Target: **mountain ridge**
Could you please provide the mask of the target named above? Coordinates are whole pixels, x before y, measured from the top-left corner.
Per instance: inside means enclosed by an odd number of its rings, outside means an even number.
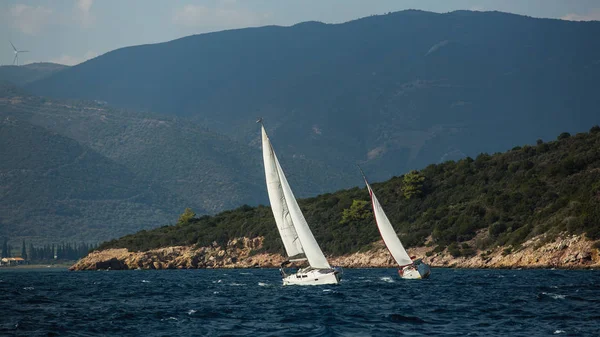
[[[48,62],[39,62],[19,66],[9,65],[0,66],[0,83],[5,82],[3,83],[13,84],[18,86],[22,86],[27,84],[50,76],[55,73],[63,70],[69,67],[69,66]]]
[[[417,11],[404,11],[373,16],[338,24],[303,23],[287,27],[271,26],[223,31],[189,36],[163,43],[116,50],[43,80],[31,84],[26,87],[39,95],[105,100],[111,104],[190,118],[243,143],[256,143],[258,138],[253,121],[259,116],[265,119],[279,146],[293,155],[327,163],[346,178],[312,194],[351,186],[352,166],[357,162],[376,169],[376,179],[390,178],[399,167],[402,171],[423,167],[451,153],[474,156],[481,152],[493,152],[539,139],[550,138],[561,131],[578,132],[599,121],[592,111],[600,102],[593,92],[600,89],[594,79],[600,75],[600,49],[592,41],[600,32],[600,24],[538,19],[498,12],[454,12],[442,14]]]

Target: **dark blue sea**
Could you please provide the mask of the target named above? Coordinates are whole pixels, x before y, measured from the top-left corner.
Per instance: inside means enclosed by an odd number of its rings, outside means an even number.
[[[0,336],[309,336],[600,336],[600,271],[526,270],[475,270],[433,269],[431,279],[418,281],[399,279],[394,269],[345,269],[343,282],[339,286],[282,287],[277,269],[124,271],[71,272],[49,268],[45,270],[0,269]]]

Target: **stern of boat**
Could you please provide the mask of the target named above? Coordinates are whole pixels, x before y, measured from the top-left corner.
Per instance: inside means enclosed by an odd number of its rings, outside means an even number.
[[[424,263],[421,263],[417,265],[417,269],[422,279],[429,278],[431,271],[430,266]]]

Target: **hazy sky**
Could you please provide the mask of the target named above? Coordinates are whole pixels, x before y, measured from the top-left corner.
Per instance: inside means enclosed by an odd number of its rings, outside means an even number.
[[[210,0],[188,1],[146,0],[3,0],[0,4],[0,65],[12,64],[14,55],[9,39],[19,49],[31,51],[19,56],[21,63],[48,61],[72,65],[115,49],[127,46],[167,41],[189,35],[233,28],[268,25],[292,25],[299,22],[313,20],[329,23],[339,23],[366,16],[408,9],[419,9],[442,13],[459,9],[480,10],[497,10],[536,17],[557,18],[572,20],[600,20],[600,0],[395,0]]]

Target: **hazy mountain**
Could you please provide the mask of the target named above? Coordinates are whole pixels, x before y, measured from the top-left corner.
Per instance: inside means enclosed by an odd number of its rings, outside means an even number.
[[[539,19],[503,13],[462,11],[440,14],[412,10],[365,18],[341,24],[304,23],[288,27],[273,26],[234,30],[191,36],[164,43],[131,47],[116,50],[31,84],[26,88],[43,95],[106,101],[110,104],[193,118],[209,128],[255,146],[259,144],[254,119],[262,116],[278,150],[294,158],[328,165],[333,171],[317,170],[305,172],[300,186],[310,195],[360,183],[353,163],[360,162],[373,173],[372,179],[380,179],[431,163],[503,150],[522,143],[533,143],[538,138],[548,139],[563,131],[581,131],[599,122],[600,58],[600,23]],[[337,178],[312,187],[306,185],[320,174],[337,174]],[[293,161],[290,167],[301,166]]]
[[[68,68],[68,66],[54,63],[41,62],[39,63],[33,63],[20,66],[7,65],[5,66],[0,66],[0,83],[8,83],[21,86],[31,82],[45,78],[57,72]]]
[[[0,236],[9,238],[17,244],[22,238],[34,243],[83,240],[90,241],[106,239],[166,223],[180,210],[182,202],[169,191],[140,179],[125,167],[80,144],[74,140],[12,116],[0,115],[0,122],[0,203]]]
[[[30,96],[12,88],[7,88],[0,95],[0,116],[10,116],[22,119],[67,137],[99,153],[124,167],[141,179],[160,185],[180,196],[182,200],[180,207],[192,207],[197,213],[214,212],[245,203],[256,203],[258,189],[263,190],[256,181],[261,170],[259,162],[260,154],[256,149],[239,144],[194,123],[176,118],[166,118],[154,115],[114,109],[101,103],[78,101],[61,101]],[[255,155],[247,152],[256,151]]]
[[[53,231],[67,225],[83,239],[98,240],[116,236],[139,229],[161,226],[175,221],[184,208],[190,207],[199,214],[213,213],[245,204],[267,203],[261,152],[256,147],[239,143],[188,120],[112,108],[104,103],[73,100],[57,100],[32,96],[15,87],[0,86],[0,120],[8,122],[19,121],[18,128],[9,129],[16,133],[27,126],[23,136],[33,134],[36,129],[43,135],[47,133],[53,135],[10,142],[2,140],[2,147],[7,147],[1,158],[6,158],[6,163],[36,173],[0,187],[10,191],[0,201],[0,218],[0,237],[6,229],[6,235],[13,237],[42,232],[50,238],[71,237],[71,231]],[[70,185],[62,179],[82,180],[81,176],[86,169],[75,164],[77,170],[63,171],[61,175],[42,176],[48,181],[40,185],[38,176],[49,169],[45,165],[64,162],[66,166],[74,160],[71,156],[53,157],[54,152],[61,149],[47,149],[50,139],[57,138],[95,155],[94,161],[102,160],[103,165],[113,165],[111,177],[117,181],[112,185],[107,177],[102,180],[95,175],[100,172],[91,172],[84,180],[103,181],[97,192],[103,194],[112,191],[118,195],[140,194],[140,186],[153,185],[151,197],[143,197],[137,215],[116,214],[104,207],[97,207],[97,203],[83,205],[76,199],[61,197],[65,194],[98,189],[95,184]],[[284,153],[282,160],[299,196],[306,196],[308,190],[317,191],[341,176],[324,163],[298,158],[294,159]],[[66,219],[51,215],[57,203],[71,210]],[[39,160],[25,163],[20,156],[31,152]],[[98,208],[92,213],[83,213],[79,207]],[[38,218],[32,218],[27,215],[32,212],[40,213]],[[302,185],[311,174],[318,177]],[[18,228],[9,227],[10,223],[19,223]],[[40,232],[40,227],[53,228]],[[24,206],[13,207],[20,201]],[[285,165],[294,160],[294,165]],[[14,197],[19,194],[18,202]]]

